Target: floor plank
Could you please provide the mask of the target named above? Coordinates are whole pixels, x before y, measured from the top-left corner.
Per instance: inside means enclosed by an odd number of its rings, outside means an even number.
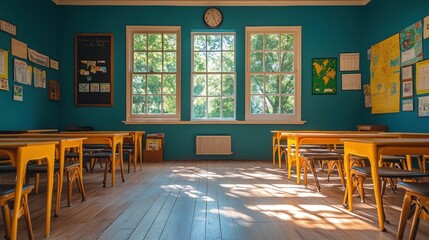
[[[342,206],[343,188],[336,173],[332,175],[329,183],[326,179],[326,172],[319,170],[318,175],[323,191],[316,193],[313,181],[310,177],[308,188],[296,184],[295,174],[288,181],[286,169],[279,169],[267,161],[220,161],[177,161],[154,163],[145,163],[142,171],[127,173],[125,182],[117,182],[116,186],[103,188],[101,182],[104,170],[98,166],[93,173],[85,172],[84,179],[87,201],[80,203],[80,195],[74,185],[72,207],[66,207],[66,189],[64,189],[60,215],[52,218],[50,239],[187,239],[264,239],[357,239],[395,239],[404,192],[401,188],[393,192],[387,191],[383,199],[387,217],[390,221],[386,226],[387,232],[379,232],[372,184],[368,180],[365,184],[367,202],[361,204],[358,197],[354,197],[354,212],[350,212]],[[39,194],[30,193],[30,209],[35,239],[43,239],[44,228],[45,182],[42,178]],[[429,234],[429,222],[421,221],[417,239],[425,239]],[[18,239],[26,239],[25,222],[20,218]],[[409,235],[410,220],[406,229],[405,237]],[[4,228],[1,220],[0,229]]]

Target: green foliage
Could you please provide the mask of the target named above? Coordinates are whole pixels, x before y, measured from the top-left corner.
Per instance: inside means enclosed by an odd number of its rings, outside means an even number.
[[[145,97],[140,95],[134,95],[132,98],[132,113],[135,114],[144,114],[145,112]]]
[[[132,94],[145,94],[146,90],[146,75],[142,74],[133,74],[132,77]]]
[[[134,50],[138,50],[142,51],[146,50],[147,42],[147,34],[134,34]]]

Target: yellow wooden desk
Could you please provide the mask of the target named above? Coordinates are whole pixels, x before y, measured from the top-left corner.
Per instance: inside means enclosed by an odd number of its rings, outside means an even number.
[[[59,160],[59,171],[57,191],[55,210],[55,216],[59,215],[62,190],[64,175],[65,154],[68,149],[74,148],[78,151],[79,155],[79,172],[80,178],[83,182],[83,174],[82,170],[83,162],[82,151],[83,153],[82,142],[87,138],[79,137],[53,137],[49,135],[40,134],[35,136],[33,136],[18,134],[13,138],[4,138],[4,136],[0,134],[0,142],[27,142],[56,141],[60,142],[56,146],[58,153],[57,159]]]
[[[297,184],[300,184],[300,170],[301,166],[300,162],[291,155],[292,145],[295,145],[295,149],[299,149],[301,144],[310,144],[331,145],[342,144],[341,138],[372,138],[376,137],[391,138],[395,138],[397,135],[381,135],[377,133],[370,133],[354,131],[332,131],[330,132],[296,132],[284,133],[287,137],[287,142],[288,150],[287,154],[288,164],[288,179],[292,178],[291,177],[291,172],[293,160],[296,160],[296,164]]]
[[[381,155],[402,155],[421,154],[419,155],[429,154],[429,138],[362,138],[358,139],[356,138],[352,139],[345,137],[347,139],[340,139],[344,144],[344,166],[346,174],[347,187],[348,203],[349,210],[353,212],[352,184],[350,168],[350,155],[356,155],[366,157],[369,159],[371,166],[371,174],[374,186],[374,193],[377,206],[377,210],[379,223],[379,227],[380,231],[384,231],[384,223],[381,197],[380,190],[380,185],[377,168],[378,168],[378,161]],[[393,133],[389,135],[395,136]]]
[[[48,237],[50,233],[51,207],[53,187],[55,153],[55,146],[59,141],[43,141],[41,142],[0,142],[0,152],[6,153],[11,158],[12,162],[17,168],[16,177],[16,185],[15,194],[14,209],[19,209],[22,197],[22,187],[25,181],[26,168],[27,164],[30,160],[46,159],[47,167],[47,189],[45,231],[45,237]],[[18,211],[13,211],[11,223],[11,239],[13,240],[17,239],[18,219]]]

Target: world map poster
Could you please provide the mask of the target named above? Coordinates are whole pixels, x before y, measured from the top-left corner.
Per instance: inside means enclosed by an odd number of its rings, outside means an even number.
[[[399,112],[400,100],[400,57],[399,34],[396,34],[376,44],[371,47],[370,79],[372,106],[372,113],[375,114]]]
[[[312,94],[336,94],[337,88],[337,58],[316,58],[312,60]]]

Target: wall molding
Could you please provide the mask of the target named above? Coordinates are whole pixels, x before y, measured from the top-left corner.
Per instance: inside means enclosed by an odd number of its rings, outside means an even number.
[[[219,0],[215,1],[205,0],[52,0],[55,4],[60,5],[108,5],[145,6],[215,6],[363,6],[369,3],[372,0]]]

